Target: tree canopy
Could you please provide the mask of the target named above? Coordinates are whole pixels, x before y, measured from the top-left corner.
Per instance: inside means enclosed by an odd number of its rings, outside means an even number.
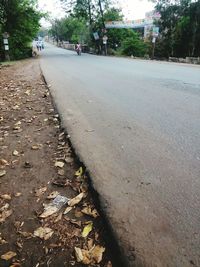
[[[9,33],[9,39],[10,55],[12,59],[18,59],[26,57],[30,52],[30,44],[35,36],[36,36],[40,26],[39,22],[42,15],[37,9],[37,0],[0,0],[0,29],[1,43],[0,50],[1,58],[3,58],[4,53],[4,49],[2,41],[2,36],[4,32]]]
[[[160,11],[161,17],[157,23],[160,28],[160,37],[155,52],[157,56],[163,56],[167,57],[171,56],[173,57],[200,56],[200,0],[196,1],[188,0],[173,1],[165,0],[158,0],[156,3],[156,8],[159,13]]]

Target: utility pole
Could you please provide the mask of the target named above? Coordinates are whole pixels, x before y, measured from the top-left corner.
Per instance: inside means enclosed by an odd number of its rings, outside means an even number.
[[[102,6],[101,0],[99,0],[99,4],[100,12],[101,15],[103,28],[105,29],[105,24],[103,11]]]
[[[91,27],[92,21],[91,8],[91,0],[88,0],[88,9],[89,19],[89,23]]]

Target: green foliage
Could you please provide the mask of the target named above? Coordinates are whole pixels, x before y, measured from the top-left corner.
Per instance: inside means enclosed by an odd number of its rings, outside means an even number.
[[[55,21],[52,26],[51,33],[55,38],[61,40],[69,41],[73,43],[78,41],[86,44],[91,47],[95,47],[99,54],[104,50],[102,39],[105,34],[108,38],[108,50],[109,54],[123,53],[125,55],[144,56],[147,50],[147,47],[143,41],[139,37],[139,35],[132,30],[122,29],[110,29],[105,32],[104,30],[104,25],[106,21],[115,20],[123,20],[123,16],[121,10],[113,7],[110,0],[79,0],[71,2],[71,0],[61,0],[65,5],[67,11],[69,7],[73,7],[70,10],[70,14],[63,19]],[[92,34],[94,32],[98,32],[101,40],[95,41]]]
[[[121,51],[123,55],[131,56],[131,55],[139,57],[143,57],[146,53],[147,51],[147,47],[145,43],[140,39],[138,34],[135,32],[131,30],[127,30],[126,36],[122,42],[122,44]]]
[[[87,42],[88,37],[89,33],[89,30],[84,19],[79,19],[72,16],[68,16],[70,17],[66,17],[60,20],[56,20],[52,25],[51,33],[54,37],[59,39],[61,41],[68,41],[72,43],[76,43],[79,42],[83,43]]]
[[[160,12],[161,16],[160,20],[157,23],[160,28],[160,37],[156,46],[155,55],[168,57],[171,56],[177,57],[196,56],[200,56],[200,49],[199,45],[200,41],[200,1],[185,0],[175,1],[172,2],[163,0],[157,0],[156,10]]]
[[[1,0],[0,7],[0,25],[1,23],[0,34],[1,37],[4,32],[8,32],[10,36],[9,41],[10,53],[11,59],[20,59],[25,57],[30,56],[31,50],[30,52],[31,43],[33,39],[36,35],[38,31],[40,26],[39,21],[42,15],[36,9],[36,1],[32,0]],[[1,44],[1,55],[3,55],[3,48]]]

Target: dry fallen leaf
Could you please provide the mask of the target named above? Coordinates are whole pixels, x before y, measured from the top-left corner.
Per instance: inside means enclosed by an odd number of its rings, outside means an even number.
[[[82,225],[81,221],[77,221],[76,219],[71,219],[70,222],[71,223],[79,227],[81,227],[81,223]],[[65,218],[66,220],[66,217]]]
[[[91,250],[93,248],[94,244],[94,240],[93,239],[89,239],[87,243],[88,250]]]
[[[54,223],[55,223],[59,222],[62,218],[62,213],[60,213],[54,221]]]
[[[82,176],[83,172],[83,168],[81,166],[78,171],[75,172],[75,176]]]
[[[11,251],[10,251],[6,253],[2,255],[1,254],[1,259],[6,260],[7,261],[11,259],[17,255],[15,252]]]
[[[7,203],[1,207],[0,210],[1,212],[9,208],[9,204]]]
[[[65,162],[68,163],[72,163],[73,162],[73,158],[69,157],[65,157]]]
[[[42,187],[44,188],[40,188],[36,190],[35,189],[35,194],[38,198],[39,197],[45,193],[47,189],[47,187]]]
[[[52,215],[58,211],[58,208],[54,206],[50,206],[46,207],[44,211],[39,217],[42,218],[46,218]]]
[[[16,150],[14,150],[12,154],[14,155],[12,156],[19,156],[19,152]]]
[[[8,242],[1,237],[1,232],[0,235],[0,245],[2,245],[8,243]]]
[[[21,264],[17,262],[15,263],[11,263],[13,264],[9,267],[21,267]]]
[[[77,261],[78,262],[82,262],[83,261],[83,257],[82,250],[80,248],[76,247],[75,248],[75,253]]]
[[[23,231],[18,231],[18,233],[22,235],[24,237],[28,239],[32,237],[33,236],[32,233],[27,232]]]
[[[95,263],[100,263],[102,261],[103,253],[105,252],[105,248],[98,245],[93,248],[95,249],[92,249],[91,254],[92,258],[94,259]]]
[[[70,200],[69,199],[68,205],[72,207],[73,206],[74,206],[80,202],[84,196],[84,193],[81,193],[74,198]]]
[[[88,265],[92,263],[91,257],[90,256],[90,252],[86,250],[75,247],[75,253],[77,261],[78,262],[80,262],[86,265]]]
[[[60,161],[56,161],[55,163],[55,167],[63,168],[64,166],[64,162]]]
[[[5,166],[9,166],[9,165],[8,161],[4,159],[0,159],[0,168],[4,168]]]
[[[28,90],[23,93],[29,96],[30,94],[30,90]]]
[[[73,208],[71,207],[67,207],[63,213],[64,215],[70,212]]]
[[[34,236],[38,237],[42,239],[46,240],[50,239],[54,232],[51,228],[45,227],[40,227],[34,231]]]
[[[18,192],[15,194],[15,197],[18,197],[22,195],[22,193]]]
[[[74,214],[76,218],[79,218],[83,216],[83,213],[79,210],[75,210]]]
[[[54,191],[48,195],[47,198],[48,199],[52,199],[56,198],[57,195],[58,197],[59,193],[58,191]]]
[[[7,210],[3,211],[0,215],[0,223],[4,222],[6,219],[7,218],[12,214],[12,210]]]
[[[31,149],[34,150],[38,150],[42,148],[44,146],[41,144],[34,144],[36,145],[32,145]]]
[[[97,218],[99,215],[96,209],[93,209],[89,206],[84,208],[81,210],[81,212],[94,218]]]
[[[2,176],[6,175],[6,171],[4,170],[0,170],[0,177],[4,177]]]
[[[11,200],[11,195],[7,194],[3,194],[5,195],[1,195],[0,198],[4,199],[5,200]]]
[[[93,223],[92,223],[88,224],[88,225],[84,227],[82,234],[83,239],[84,238],[87,237],[92,230],[93,228]]]

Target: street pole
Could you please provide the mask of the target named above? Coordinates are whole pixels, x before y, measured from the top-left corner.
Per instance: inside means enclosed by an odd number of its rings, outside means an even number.
[[[3,41],[5,53],[5,57],[6,61],[10,61],[9,48],[9,42],[8,41],[9,35],[6,31],[4,34],[3,32]]]
[[[99,0],[99,4],[100,12],[102,20],[102,23],[105,30],[105,28],[104,16],[103,12],[101,0]]]
[[[156,38],[154,36],[152,40],[153,45],[152,50],[152,61],[154,59],[155,51]]]

